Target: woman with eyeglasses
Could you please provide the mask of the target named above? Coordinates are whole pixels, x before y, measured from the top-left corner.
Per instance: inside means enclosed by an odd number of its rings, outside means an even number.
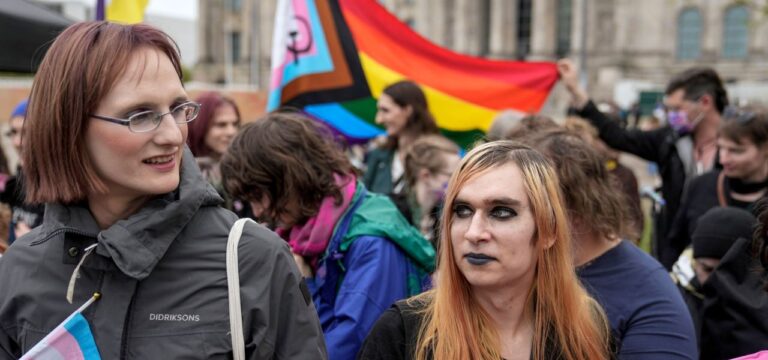
[[[699,311],[702,305],[702,288],[707,278],[718,266],[721,259],[709,256],[692,258],[691,238],[699,219],[710,209],[716,207],[733,207],[752,211],[756,201],[768,194],[768,109],[754,106],[739,108],[730,106],[723,114],[723,120],[719,128],[717,139],[719,161],[722,165],[722,169],[715,169],[691,180],[688,185],[669,235],[669,242],[681,255],[673,268],[672,276],[683,290],[690,310],[699,329],[701,318]]]
[[[28,202],[47,204],[43,224],[15,242],[0,261],[0,358],[17,358],[27,352],[96,292],[102,296],[81,314],[89,324],[97,351],[103,359],[155,359],[162,358],[217,359],[232,358],[225,258],[228,233],[237,216],[219,206],[223,200],[203,179],[191,153],[184,147],[189,125],[199,113],[199,104],[190,101],[184,88],[177,46],[165,33],[146,25],[121,25],[104,22],[87,22],[72,25],[57,37],[42,62],[34,82],[24,132],[23,155]],[[264,227],[248,224],[238,250],[245,354],[250,359],[325,359],[325,350],[317,318],[289,249],[279,238]]]

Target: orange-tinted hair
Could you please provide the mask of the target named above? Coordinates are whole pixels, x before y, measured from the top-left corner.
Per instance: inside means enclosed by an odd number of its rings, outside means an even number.
[[[105,22],[81,22],[68,27],[57,37],[42,61],[32,87],[28,112],[24,125],[24,139],[22,155],[24,166],[26,200],[31,203],[59,202],[68,203],[84,200],[89,194],[106,192],[106,188],[94,169],[84,141],[90,116],[120,77],[139,48],[148,47],[156,49],[167,56],[172,63],[181,81],[182,75],[177,46],[164,32],[147,25],[122,25]]]
[[[594,300],[590,298],[580,284],[573,266],[568,221],[555,171],[549,161],[541,154],[515,141],[496,141],[479,146],[467,154],[452,177],[446,195],[439,258],[439,273],[437,288],[416,298],[430,303],[425,310],[425,319],[420,330],[415,359],[424,360],[431,356],[435,359],[469,359],[496,360],[501,358],[498,335],[488,315],[474,299],[470,285],[460,271],[453,254],[451,231],[454,215],[452,209],[456,196],[465,183],[479,174],[512,162],[520,168],[536,226],[535,242],[555,239],[551,248],[539,247],[534,283],[528,294],[528,302],[534,313],[533,359],[544,359],[547,341],[559,348],[565,360],[588,359],[604,359],[609,357],[609,329],[604,315]]]

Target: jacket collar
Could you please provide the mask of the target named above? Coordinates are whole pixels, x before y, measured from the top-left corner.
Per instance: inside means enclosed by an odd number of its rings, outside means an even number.
[[[89,209],[83,204],[75,205],[47,204],[42,227],[42,232],[44,241],[57,234],[68,232],[75,232],[96,237],[98,244],[95,253],[111,259],[120,270],[129,277],[141,280],[147,277],[163,256],[171,244],[178,236],[202,206],[215,206],[224,202],[214,188],[204,180],[191,152],[185,147],[181,169],[180,186],[174,191],[149,201],[140,211],[126,219],[120,220],[107,229],[100,231]]]

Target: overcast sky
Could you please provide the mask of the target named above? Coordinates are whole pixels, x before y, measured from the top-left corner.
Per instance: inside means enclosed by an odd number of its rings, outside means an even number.
[[[197,18],[198,10],[198,0],[150,0],[146,13],[168,16],[188,18]]]

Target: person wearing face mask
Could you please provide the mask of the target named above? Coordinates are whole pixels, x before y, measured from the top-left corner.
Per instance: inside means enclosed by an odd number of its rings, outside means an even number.
[[[751,213],[737,208],[713,208],[702,217],[694,235],[694,255],[697,259],[696,276],[706,275],[700,289],[703,297],[699,311],[701,324],[700,335],[701,360],[730,359],[764,349],[768,349],[768,294],[763,290],[766,273],[761,271],[761,261],[765,267],[764,251],[759,242],[765,239],[766,221],[766,198],[762,198],[753,206],[758,220]],[[724,241],[730,237],[730,244]],[[717,260],[719,254],[723,255]]]
[[[731,206],[751,211],[756,201],[768,193],[768,110],[761,107],[749,107],[743,108],[729,107],[724,113],[717,139],[719,158],[723,168],[713,170],[689,181],[676,217],[668,236],[671,254],[676,254],[679,258],[673,269],[673,273],[690,274],[688,257],[679,257],[691,242],[691,236],[696,228],[699,218],[711,208]]]
[[[440,135],[427,135],[414,142],[406,154],[405,159],[406,201],[407,212],[410,216],[411,221],[430,242],[436,244],[439,217],[441,212],[443,199],[446,187],[452,173],[460,161],[459,148],[455,143]]]
[[[577,115],[587,120],[598,129],[599,137],[611,148],[633,154],[658,165],[662,180],[661,193],[665,204],[654,217],[653,253],[669,271],[679,255],[666,240],[671,226],[678,211],[686,181],[716,167],[716,136],[722,113],[728,104],[727,93],[720,77],[713,69],[696,67],[684,71],[674,76],[668,84],[665,93],[664,103],[670,120],[667,126],[652,131],[643,131],[635,129],[624,129],[599,111],[586,92],[579,84],[579,73],[571,60],[563,59],[558,62],[558,69],[562,80],[571,97],[573,107]]]
[[[568,211],[574,243],[573,250],[574,262],[579,279],[587,290],[605,309],[616,342],[618,359],[654,360],[659,359],[698,359],[696,337],[692,320],[681,295],[664,267],[658,262],[635,245],[624,236],[629,232],[629,209],[621,193],[616,190],[609,173],[597,151],[579,136],[566,130],[552,130],[524,140],[551,160],[556,171]]]
[[[370,191],[383,194],[402,194],[405,186],[404,176],[404,158],[409,146],[421,136],[431,134],[440,134],[435,120],[429,110],[426,97],[420,87],[412,81],[403,80],[390,85],[385,88],[379,98],[377,104],[376,123],[382,126],[386,131],[386,139],[384,145],[369,152],[366,157],[366,169],[363,179],[364,184]]]
[[[175,43],[163,32],[146,24],[126,25],[100,21],[73,24],[58,35],[44,57],[33,82],[24,128],[23,157],[27,201],[45,205],[43,224],[16,240],[0,260],[0,359],[19,359],[51,332],[56,340],[42,358],[84,359],[80,347],[92,355],[87,359],[232,359],[234,346],[241,346],[247,359],[327,359],[319,321],[288,246],[277,235],[258,224],[245,225],[237,250],[243,345],[232,340],[227,262],[228,236],[237,216],[219,205],[224,201],[203,178],[190,151],[185,146],[189,123],[196,119],[200,105],[190,100],[182,82],[181,60]],[[58,336],[61,322],[85,303],[89,307],[80,313],[80,326],[63,334],[93,335],[77,337],[78,347],[71,336]]]

